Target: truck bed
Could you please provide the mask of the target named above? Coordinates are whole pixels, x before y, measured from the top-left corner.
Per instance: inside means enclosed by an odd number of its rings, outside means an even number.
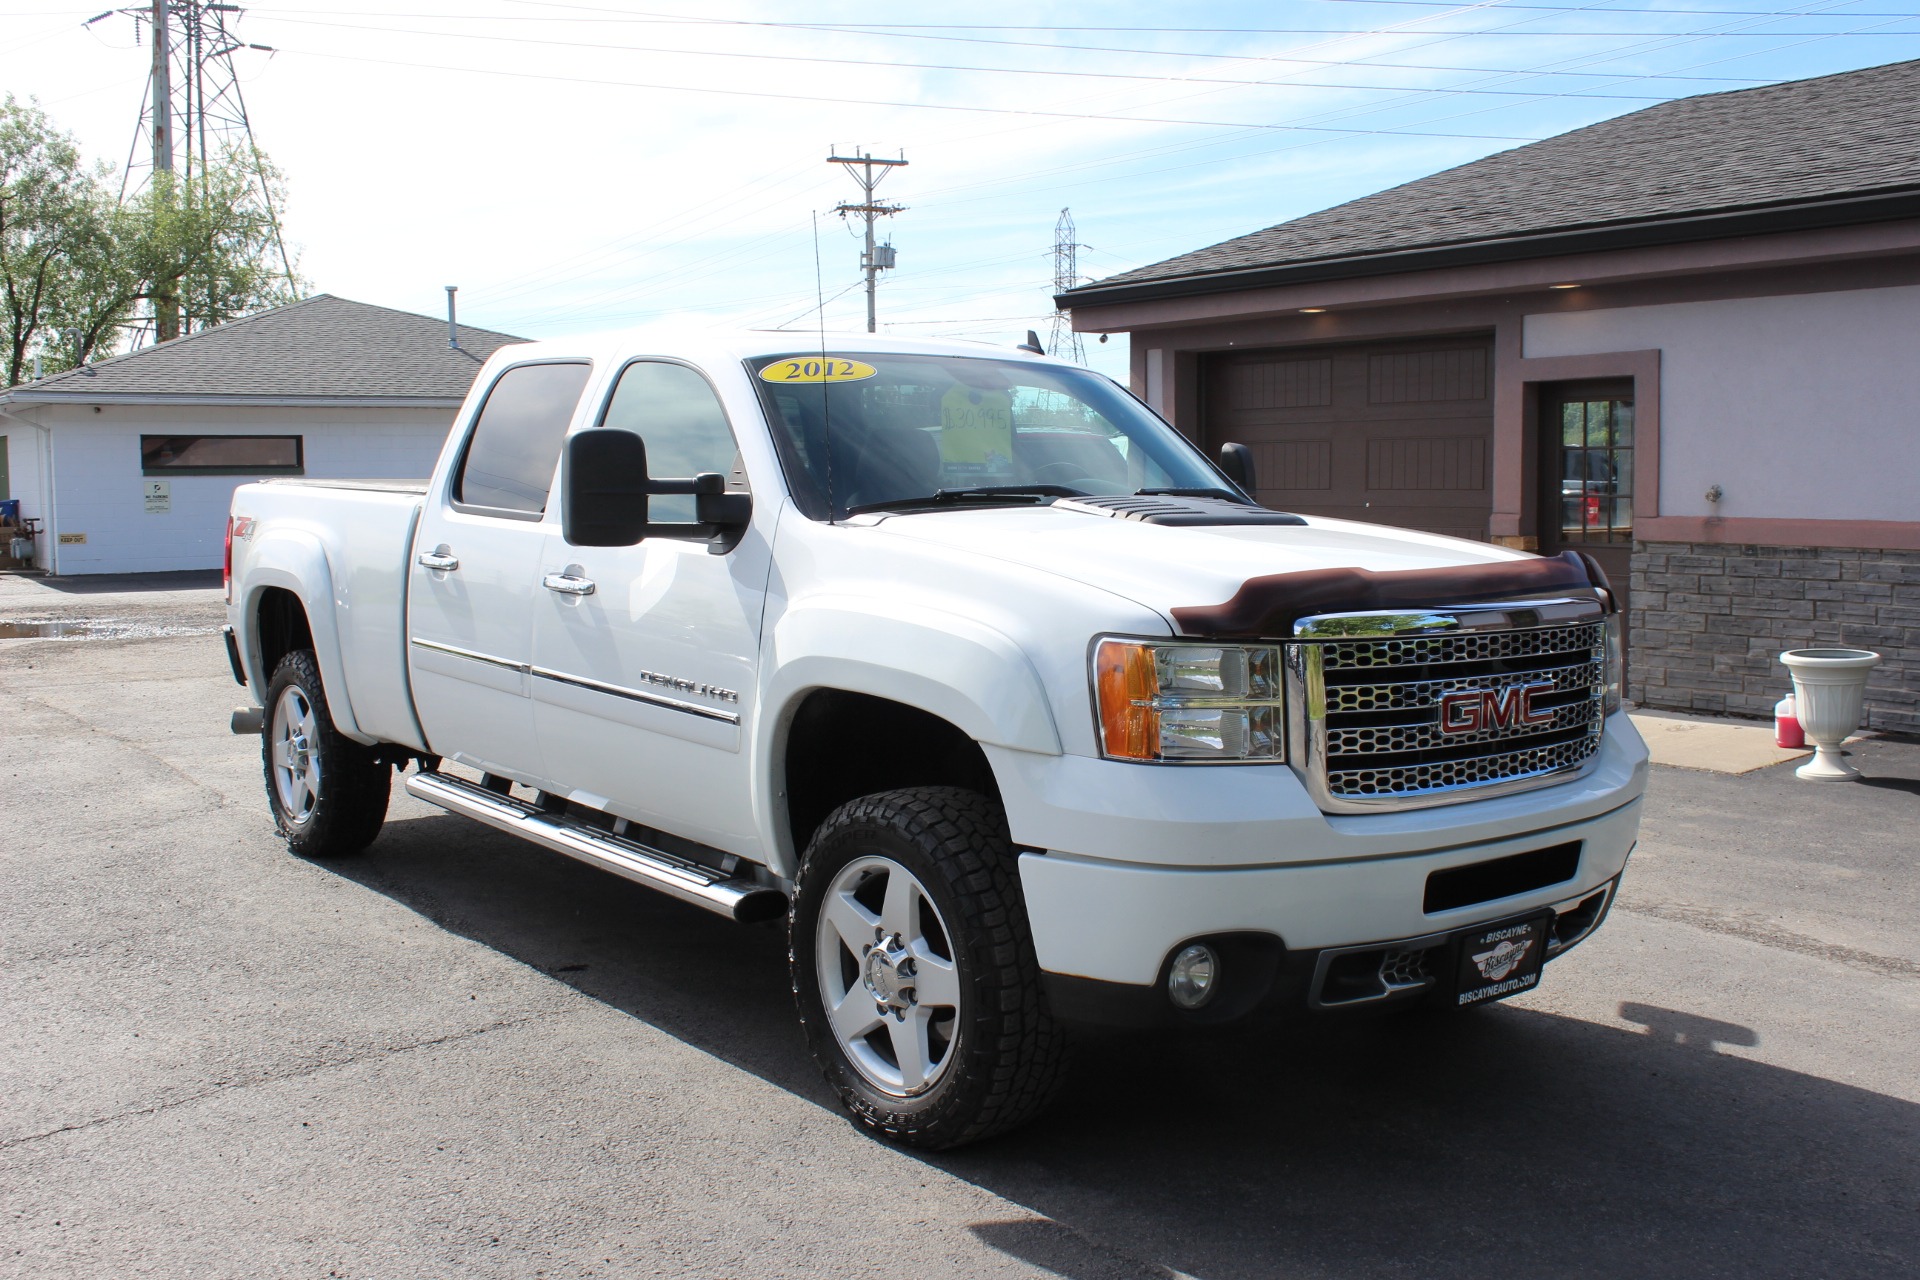
[[[260,481],[240,487],[234,495],[233,513],[260,521],[259,532],[234,544],[234,580],[237,588],[301,584],[312,596],[304,602],[314,629],[315,648],[339,717],[341,703],[351,710],[355,737],[425,748],[424,738],[413,712],[407,667],[405,599],[413,536],[427,481],[398,479],[339,480],[294,478]]]

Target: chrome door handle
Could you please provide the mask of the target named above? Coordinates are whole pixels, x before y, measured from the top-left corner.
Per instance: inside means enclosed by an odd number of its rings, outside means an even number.
[[[578,596],[585,596],[595,593],[596,585],[592,580],[574,575],[562,573],[552,573],[544,576],[543,585],[550,591]]]
[[[461,563],[458,558],[451,554],[439,552],[421,552],[417,558],[417,564],[434,571],[456,571]]]

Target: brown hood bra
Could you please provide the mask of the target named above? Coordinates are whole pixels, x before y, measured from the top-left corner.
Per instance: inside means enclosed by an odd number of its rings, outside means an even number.
[[[1249,638],[1288,636],[1299,619],[1321,614],[1427,608],[1531,599],[1554,593],[1581,592],[1596,593],[1611,612],[1616,606],[1605,574],[1592,559],[1572,550],[1555,557],[1379,573],[1359,568],[1336,568],[1267,575],[1246,580],[1230,599],[1218,605],[1175,607],[1170,612],[1184,636]]]

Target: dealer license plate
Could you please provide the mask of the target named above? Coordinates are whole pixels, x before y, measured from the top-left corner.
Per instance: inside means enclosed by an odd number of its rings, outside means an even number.
[[[1551,912],[1484,925],[1458,934],[1457,1004],[1463,1006],[1512,995],[1535,987],[1540,979],[1546,951],[1547,933],[1552,917]]]

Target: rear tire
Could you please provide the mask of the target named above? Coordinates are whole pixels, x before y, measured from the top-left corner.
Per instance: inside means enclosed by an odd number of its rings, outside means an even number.
[[[790,971],[799,1014],[811,1050],[846,1109],[869,1132],[913,1146],[939,1150],[982,1140],[1028,1122],[1051,1102],[1065,1078],[1067,1044],[1046,1003],[1002,810],[980,793],[926,786],[855,799],[834,812],[815,833],[803,861],[790,914]]]
[[[294,853],[311,858],[341,857],[360,852],[376,838],[384,822],[390,796],[391,768],[374,757],[373,750],[340,734],[331,717],[316,658],[310,649],[288,653],[276,668],[268,688],[262,734],[263,773],[276,828]]]

